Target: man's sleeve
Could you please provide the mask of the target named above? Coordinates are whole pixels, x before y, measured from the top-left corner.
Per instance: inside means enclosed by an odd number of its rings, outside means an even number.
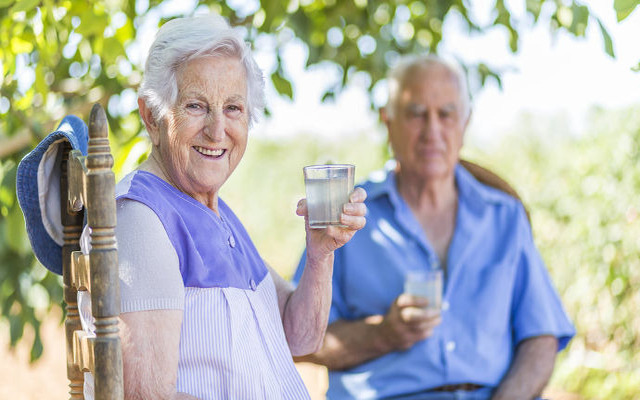
[[[341,319],[345,318],[345,313],[340,310],[344,310],[344,303],[340,281],[341,272],[343,267],[342,258],[343,247],[335,251],[333,272],[332,279],[332,301],[329,318],[329,324]],[[292,279],[292,282],[296,287],[302,276],[306,262],[306,248],[302,255],[295,273]]]
[[[530,226],[523,209],[519,208],[518,213],[520,252],[518,256],[518,261],[514,288],[512,308],[512,326],[515,344],[527,338],[543,335],[553,335],[557,337],[559,345],[558,352],[564,348],[575,334],[575,329],[569,319],[542,259],[534,243]]]

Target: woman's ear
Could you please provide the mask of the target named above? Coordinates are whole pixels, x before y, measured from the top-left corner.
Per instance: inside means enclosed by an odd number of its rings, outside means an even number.
[[[151,109],[147,107],[146,102],[142,98],[138,98],[139,113],[145,125],[145,126],[153,145],[155,146],[159,145],[159,136],[160,134],[159,129],[159,125],[153,116]]]

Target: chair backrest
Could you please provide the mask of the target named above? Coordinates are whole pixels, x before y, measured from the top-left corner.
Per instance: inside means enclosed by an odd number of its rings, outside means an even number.
[[[522,200],[516,191],[510,184],[493,172],[475,163],[465,160],[460,160],[460,164],[476,178],[480,182],[489,186],[493,187],[506,193],[517,199],[522,203]],[[525,211],[529,220],[531,220],[527,209],[525,206]]]
[[[115,191],[115,177],[112,171],[113,158],[110,152],[106,114],[100,105],[96,104],[92,108],[89,121],[89,136],[88,153],[86,157],[66,143],[62,154],[60,192],[64,243],[62,248],[63,266],[64,298],[67,312],[65,322],[67,357],[67,374],[69,381],[71,399],[83,399],[84,372],[93,373],[95,400],[124,398],[121,347],[118,331],[118,320],[120,305],[119,282],[115,234],[116,220]],[[90,292],[92,314],[95,326],[95,337],[82,329],[78,304],[78,290]],[[85,218],[91,232],[91,249],[88,255],[82,255],[79,242]]]

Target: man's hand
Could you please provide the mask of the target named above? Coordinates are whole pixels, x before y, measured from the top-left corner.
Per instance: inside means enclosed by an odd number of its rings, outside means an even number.
[[[381,335],[386,343],[389,347],[389,351],[400,350],[406,350],[413,346],[415,343],[431,336],[434,328],[441,323],[440,310],[426,308],[428,304],[427,299],[421,297],[405,294],[401,294],[393,303],[382,321],[380,325]]]
[[[298,361],[307,361],[324,365],[331,370],[343,370],[355,367],[365,362],[392,352],[405,350],[411,347],[417,342],[431,336],[435,327],[441,323],[440,310],[426,309],[428,302],[426,298],[402,294],[392,304],[386,315],[374,315],[355,321],[338,320],[330,325],[327,330],[322,348],[319,352],[303,358],[297,358]]]

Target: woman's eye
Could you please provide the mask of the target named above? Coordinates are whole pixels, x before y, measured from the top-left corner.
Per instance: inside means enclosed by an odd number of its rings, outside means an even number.
[[[204,108],[201,104],[195,103],[188,103],[187,106],[188,109],[196,111],[204,110]]]
[[[242,111],[242,108],[240,106],[234,105],[228,105],[226,108],[227,111],[230,112],[238,112]]]

